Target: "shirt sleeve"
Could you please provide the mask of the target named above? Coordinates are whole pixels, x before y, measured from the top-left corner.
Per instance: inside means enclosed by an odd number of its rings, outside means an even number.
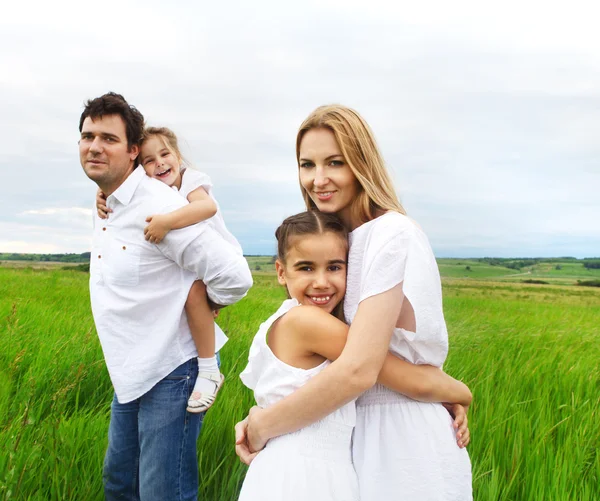
[[[169,232],[162,242],[157,246],[163,254],[184,269],[193,272],[206,286],[209,298],[215,303],[223,306],[232,304],[243,298],[252,285],[252,277],[246,260],[241,253],[205,222]]]
[[[370,297],[387,291],[404,281],[407,261],[410,245],[411,233],[408,229],[391,235],[387,234],[382,235],[375,233],[368,243],[365,249],[359,302]]]

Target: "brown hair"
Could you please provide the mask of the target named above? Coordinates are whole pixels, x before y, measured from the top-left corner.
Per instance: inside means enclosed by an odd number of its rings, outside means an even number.
[[[321,235],[329,232],[338,236],[347,243],[348,239],[348,231],[338,216],[332,213],[325,213],[317,211],[306,211],[286,218],[276,230],[275,235],[278,244],[277,251],[277,259],[283,263],[286,263],[286,255],[288,251],[293,244],[293,239],[309,235]],[[343,313],[343,301],[341,301],[331,313],[341,320],[344,320]]]
[[[352,204],[351,211],[352,217],[362,224],[375,218],[378,212],[391,210],[406,214],[397,197],[392,181],[386,168],[373,134],[367,122],[353,109],[340,105],[326,105],[318,108],[311,113],[300,126],[296,141],[296,157],[299,164],[301,142],[305,134],[310,130],[316,128],[324,128],[330,130],[334,135],[341,152],[359,183],[359,193]],[[305,189],[301,186],[302,195],[308,210],[317,210],[316,206]]]
[[[114,92],[110,92],[99,97],[86,102],[80,118],[79,131],[82,131],[83,122],[89,117],[92,119],[101,118],[107,115],[116,115],[120,116],[125,124],[127,141],[129,150],[131,150],[132,146],[139,145],[142,137],[142,133],[144,125],[144,116],[133,106],[128,104],[123,96]]]

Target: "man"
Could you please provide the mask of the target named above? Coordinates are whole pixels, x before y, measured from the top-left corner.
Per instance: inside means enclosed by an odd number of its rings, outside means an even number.
[[[95,216],[90,272],[90,292],[93,315],[115,393],[112,405],[108,447],[104,464],[104,485],[106,500],[193,500],[197,498],[198,480],[196,445],[203,415],[186,412],[187,401],[192,391],[197,374],[197,352],[192,340],[183,307],[191,286],[196,279],[204,281],[210,301],[220,305],[232,304],[243,297],[252,284],[251,274],[244,258],[205,222],[170,232],[160,244],[151,244],[144,239],[145,218],[152,214],[171,212],[188,202],[160,181],[150,178],[136,164],[144,117],[119,94],[110,93],[87,102],[80,120],[80,161],[85,172],[107,196],[107,205],[112,211],[109,219],[103,220]],[[217,351],[225,340],[216,339]]]

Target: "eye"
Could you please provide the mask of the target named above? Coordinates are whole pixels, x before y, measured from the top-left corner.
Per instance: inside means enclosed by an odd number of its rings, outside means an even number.
[[[330,163],[331,166],[342,166],[344,165],[344,161],[342,160],[332,160]]]
[[[312,267],[310,266],[303,266],[297,269],[300,271],[303,271],[308,272],[312,271]]]
[[[162,154],[162,157],[165,157],[170,156],[170,152],[166,152]]]
[[[343,266],[341,265],[336,265],[338,264],[329,266],[329,271],[343,271]]]
[[[314,163],[309,161],[303,161],[305,162],[301,162],[300,165],[301,168],[310,168],[314,167]]]

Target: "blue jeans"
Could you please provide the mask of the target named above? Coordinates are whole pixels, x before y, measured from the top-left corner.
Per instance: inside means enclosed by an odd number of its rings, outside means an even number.
[[[193,414],[186,411],[187,401],[192,392],[198,372],[197,359],[193,358],[177,368],[141,397],[127,404],[119,404],[115,396],[112,403],[108,447],[105,458],[103,476],[106,501],[126,500],[131,501],[184,501],[197,499],[198,485],[197,442],[204,414]]]

